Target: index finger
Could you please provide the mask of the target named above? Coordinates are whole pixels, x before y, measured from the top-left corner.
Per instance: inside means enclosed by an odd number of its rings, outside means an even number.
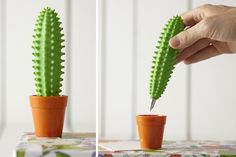
[[[201,11],[203,10],[199,8],[195,8],[195,9],[185,12],[179,15],[182,17],[182,18],[185,25],[186,26],[192,26],[196,24],[202,20],[204,15],[205,14]]]

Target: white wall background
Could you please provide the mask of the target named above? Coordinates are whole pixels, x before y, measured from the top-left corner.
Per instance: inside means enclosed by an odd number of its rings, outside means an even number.
[[[96,125],[95,122],[96,115],[95,91],[95,57],[96,51],[95,44],[96,40],[95,36],[96,16],[96,5],[95,0],[52,0],[54,1],[38,0],[34,1],[28,0],[0,0],[0,7],[0,64],[0,115],[0,147],[4,148],[5,156],[10,156],[16,143],[20,136],[25,131],[33,131],[33,123],[31,113],[31,109],[28,100],[28,96],[35,94],[33,78],[32,59],[32,40],[33,30],[38,14],[44,7],[49,6],[56,9],[60,16],[63,24],[66,41],[66,72],[63,94],[69,94],[69,103],[67,109],[67,113],[64,131],[89,132],[95,132]]]
[[[156,42],[163,27],[170,17],[187,10],[206,3],[232,5],[236,7],[236,1],[202,0],[183,0],[179,1],[163,0],[121,0],[117,1],[111,0],[100,0],[99,5],[99,89],[99,138],[120,139],[132,139],[137,138],[135,122],[135,115],[142,113],[149,113],[150,102],[148,89],[149,77],[152,56],[155,49]],[[234,114],[236,107],[236,99],[235,95],[236,87],[236,72],[235,74],[236,59],[235,55],[227,55],[214,58],[207,61],[188,66],[181,63],[177,65],[167,89],[155,108],[153,113],[164,114],[168,116],[165,133],[165,139],[170,140],[199,139],[206,140],[236,140],[236,114]]]

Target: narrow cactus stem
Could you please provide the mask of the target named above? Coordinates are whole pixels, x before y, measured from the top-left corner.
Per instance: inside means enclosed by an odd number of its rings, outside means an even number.
[[[184,24],[182,18],[179,16],[175,16],[169,20],[162,32],[160,38],[156,47],[157,49],[154,54],[151,71],[150,80],[150,97],[155,100],[159,99],[162,95],[165,90],[170,78],[172,73],[173,73],[174,66],[176,63],[176,59],[179,53],[179,50],[171,48],[169,45],[169,42],[170,38],[174,36],[180,32],[184,30]]]
[[[61,33],[62,29],[60,19],[54,9],[47,7],[40,12],[37,20],[34,31],[33,40],[33,45],[32,47],[34,51],[33,53],[34,59],[33,58],[34,67],[33,65],[34,70],[35,82],[37,96],[56,96],[60,95],[62,83],[63,78],[62,80],[61,76],[64,72],[63,71],[63,67],[62,63],[65,61],[61,57],[65,54],[61,51],[64,47],[63,43],[64,39],[63,40],[64,35]]]

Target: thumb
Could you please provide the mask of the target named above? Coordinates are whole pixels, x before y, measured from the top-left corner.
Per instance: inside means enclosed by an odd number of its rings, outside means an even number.
[[[172,48],[181,49],[183,49],[190,46],[191,45],[202,38],[204,38],[204,37],[206,33],[203,30],[205,29],[202,29],[201,22],[199,22],[199,23],[187,29],[182,32],[181,32],[175,36],[170,39],[169,44]]]

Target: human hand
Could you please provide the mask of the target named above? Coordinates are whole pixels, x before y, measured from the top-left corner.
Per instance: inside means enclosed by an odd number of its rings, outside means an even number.
[[[171,47],[176,48],[181,50],[180,54],[177,59],[177,63],[183,61],[187,64],[195,63],[218,55],[226,53],[232,53],[236,52],[236,8],[232,7],[225,6],[219,5],[213,5],[207,4],[194,9],[190,11],[186,12],[181,15],[183,19],[186,29],[182,32],[178,34],[174,37],[170,39],[169,43]]]

